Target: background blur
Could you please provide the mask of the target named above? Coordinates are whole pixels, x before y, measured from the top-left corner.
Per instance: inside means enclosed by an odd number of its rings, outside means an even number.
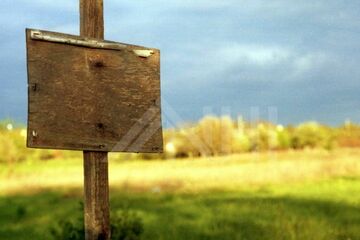
[[[360,239],[360,94],[360,74],[358,64],[360,57],[360,32],[359,5],[354,2],[322,0],[313,3],[296,1],[234,0],[214,1],[209,0],[133,1],[105,0],[105,39],[160,48],[162,56],[162,116],[164,127],[164,154],[110,154],[109,166],[111,215],[113,227],[113,239],[180,239],[256,239],[326,239],[351,240]],[[25,27],[78,34],[78,0],[57,1],[35,0],[1,0],[0,5],[0,79],[2,85],[0,89],[0,239],[83,239],[82,211],[83,185],[82,152],[72,151],[29,149],[25,148],[27,105],[27,89],[25,35]]]
[[[246,122],[240,117],[234,120],[227,116],[206,116],[198,122],[164,130],[164,154],[110,154],[110,200],[114,239],[305,239],[359,239],[360,209],[360,147],[360,126],[349,121],[337,127],[333,127],[313,122],[285,126],[264,121]],[[5,119],[0,126],[0,239],[44,239],[83,239],[82,200],[83,173],[81,152],[69,151],[29,149],[25,148],[26,129],[20,125]]]

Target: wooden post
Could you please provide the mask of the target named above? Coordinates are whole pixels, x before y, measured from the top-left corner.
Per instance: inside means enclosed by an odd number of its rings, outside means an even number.
[[[110,239],[109,203],[109,196],[108,173],[108,163],[107,152],[92,152],[84,151],[84,213],[85,235],[85,240],[106,240]]]
[[[108,157],[107,152],[100,152],[84,151],[84,213],[85,235],[85,240],[106,240],[110,239],[109,200],[108,167]],[[100,39],[104,39],[103,0],[80,0],[80,35],[84,37],[91,37]]]

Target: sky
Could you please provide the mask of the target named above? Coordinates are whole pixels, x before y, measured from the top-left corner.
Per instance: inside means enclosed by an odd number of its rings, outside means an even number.
[[[163,119],[167,124],[198,121],[205,114],[228,114],[234,117],[241,115],[246,119],[259,118],[285,124],[293,124],[313,120],[332,125],[342,124],[346,120],[360,122],[360,4],[356,1],[326,0],[308,1],[273,0],[104,0],[105,22],[105,39],[161,49],[161,82]],[[25,123],[27,116],[27,88],[25,34],[25,28],[33,28],[75,34],[79,34],[79,17],[78,0],[0,0],[0,119],[9,118]]]

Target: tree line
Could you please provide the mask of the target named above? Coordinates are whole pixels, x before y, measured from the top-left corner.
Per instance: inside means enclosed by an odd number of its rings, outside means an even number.
[[[164,153],[160,154],[117,154],[115,158],[124,159],[138,158],[149,159],[160,159],[213,156],[260,151],[283,151],[292,149],[297,150],[309,148],[319,148],[329,150],[344,147],[348,148],[353,147],[360,147],[360,125],[349,121],[347,121],[340,126],[328,126],[314,121],[306,122],[296,125],[289,125],[285,126],[265,121],[251,122],[246,121],[241,118],[233,119],[228,116],[206,116],[196,123],[188,124],[179,127],[164,130]],[[59,158],[80,157],[81,152],[52,150],[27,149],[25,145],[26,135],[26,129],[22,126],[14,123],[8,120],[5,120],[0,123],[0,162],[14,163],[28,159],[38,159],[45,160]]]

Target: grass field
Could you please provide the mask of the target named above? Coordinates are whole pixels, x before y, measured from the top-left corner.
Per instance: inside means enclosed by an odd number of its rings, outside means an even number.
[[[111,214],[125,210],[135,213],[142,218],[145,230],[142,239],[187,239],[223,239],[227,240],[278,239],[350,240],[360,239],[360,150],[335,150],[331,152],[321,151],[314,151],[250,154],[236,155],[203,159],[156,161],[126,161],[122,162],[110,159]],[[0,166],[0,239],[51,239],[49,229],[62,219],[74,219],[82,213],[78,203],[82,201],[82,159],[66,159],[46,162],[31,161],[11,166],[4,165]]]

